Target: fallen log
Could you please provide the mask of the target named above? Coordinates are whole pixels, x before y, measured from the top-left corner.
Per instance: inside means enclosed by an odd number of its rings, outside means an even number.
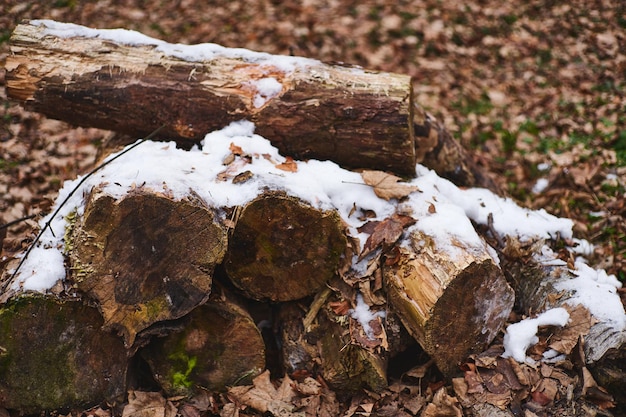
[[[78,299],[62,301],[52,297],[22,296],[11,300],[0,308],[0,388],[0,406],[17,411],[21,414],[37,414],[43,411],[86,409],[107,400],[111,404],[121,402],[126,392],[127,354],[121,339],[110,333],[101,331],[102,319],[96,308],[88,306]]]
[[[313,294],[322,288],[328,280],[335,276],[346,247],[345,227],[336,211],[323,211],[313,208],[310,204],[281,192],[269,192],[261,195],[247,204],[241,209],[228,244],[228,249],[224,263],[226,272],[232,282],[250,298],[258,300],[283,301],[296,300]]]
[[[95,30],[76,25],[47,21],[30,21],[17,26],[11,38],[11,52],[6,61],[6,83],[8,97],[23,101],[27,109],[79,126],[97,127],[129,134],[128,144],[162,126],[159,137],[176,141],[188,147],[199,142],[207,133],[244,118],[254,122],[258,133],[267,138],[284,154],[299,159],[332,160],[345,167],[383,170],[407,177],[415,176],[415,163],[421,163],[463,186],[480,186],[496,190],[496,184],[476,166],[471,157],[435,120],[414,103],[410,77],[398,74],[370,71],[348,66],[326,64],[310,59],[272,55],[208,44],[190,46],[169,44],[135,32],[119,30]]]
[[[241,119],[249,119],[256,124],[258,133],[267,137],[285,154],[301,159],[329,159],[350,167],[371,167],[414,176],[415,156],[412,119],[411,79],[404,75],[372,72],[353,67],[326,65],[314,60],[257,53],[238,49],[228,49],[208,44],[189,47],[167,44],[136,33],[96,32],[83,27],[47,21],[32,21],[16,27],[12,39],[12,53],[7,66],[7,90],[10,97],[24,101],[28,108],[75,125],[98,127],[143,137],[163,124],[161,136],[190,144],[199,142],[205,134]]]
[[[164,194],[137,190],[117,199],[95,187],[88,198],[83,215],[76,217],[67,241],[72,273],[72,280],[77,289],[96,300],[104,318],[104,327],[121,332],[127,346],[132,346],[138,333],[157,322],[180,318],[207,300],[211,289],[213,268],[222,261],[226,248],[226,228],[216,222],[214,213],[199,200],[188,199],[176,201]]]
[[[213,295],[207,303],[195,309],[191,313],[180,320],[182,330],[153,340],[138,353],[150,364],[153,376],[168,396],[185,395],[192,395],[200,390],[222,391],[231,386],[248,384],[265,369],[265,348],[263,339],[259,330],[246,310],[237,304],[231,296],[222,293]]]
[[[407,244],[399,247],[397,253],[386,264],[384,271],[389,303],[397,313],[406,328],[432,358],[440,370],[449,377],[459,371],[459,365],[472,353],[478,353],[485,349],[501,329],[513,307],[514,293],[507,283],[500,269],[488,251],[486,244],[476,245],[453,239],[452,245],[444,245],[418,229],[413,229],[410,233]]]

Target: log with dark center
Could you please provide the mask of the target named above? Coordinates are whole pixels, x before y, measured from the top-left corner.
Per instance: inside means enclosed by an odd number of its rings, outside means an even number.
[[[216,221],[213,211],[198,201],[185,200],[176,201],[169,197],[155,192],[137,190],[118,200],[96,188],[88,199],[84,213],[74,224],[69,243],[72,277],[78,289],[97,301],[104,317],[106,327],[120,331],[128,347],[133,345],[137,334],[156,322],[179,318],[207,300],[211,289],[213,268],[222,261],[226,248],[226,229]]]

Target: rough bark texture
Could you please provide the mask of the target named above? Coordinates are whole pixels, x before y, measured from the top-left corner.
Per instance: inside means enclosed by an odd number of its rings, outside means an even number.
[[[288,71],[271,63],[261,64],[244,59],[221,56],[206,60],[190,61],[167,56],[152,46],[132,46],[96,38],[61,38],[46,33],[43,27],[26,23],[18,26],[12,36],[12,54],[6,59],[8,96],[24,101],[29,109],[76,125],[98,127],[143,137],[164,124],[161,136],[187,143],[199,142],[208,132],[225,127],[231,121],[248,119],[256,123],[258,133],[273,141],[283,154],[302,159],[331,159],[346,167],[388,170],[404,175],[414,175],[415,158],[410,76],[366,71],[358,68],[326,65],[312,60],[306,65]],[[258,81],[271,78],[280,83],[283,88],[276,97],[259,101]]]
[[[127,354],[121,339],[112,334],[101,331],[102,318],[96,309],[76,300],[63,302],[50,298],[21,296],[0,307],[0,406],[27,414],[38,414],[43,411],[76,408],[88,408],[106,399],[112,403],[123,400],[126,389]]]
[[[469,354],[479,352],[485,349],[505,323],[513,306],[514,294],[486,248],[469,247],[462,242],[456,242],[453,251],[438,246],[432,239],[418,231],[413,231],[409,237],[410,246],[402,247],[394,264],[387,267],[384,274],[388,292],[388,300],[398,314],[407,329],[434,360],[440,370],[447,375],[452,375],[459,370],[458,366]]]
[[[249,297],[259,300],[285,301],[298,299],[312,294],[322,288],[327,281],[335,275],[346,247],[346,239],[340,218],[336,212],[318,210],[296,198],[277,192],[262,194],[242,209],[229,242],[228,250],[225,260],[225,270],[232,282]]]
[[[249,383],[265,369],[265,347],[261,333],[248,313],[229,298],[213,296],[207,303],[197,308],[182,320],[183,330],[155,340],[141,350],[141,354],[150,365],[155,379],[169,396],[180,395],[190,395],[201,389],[212,391],[223,391],[229,386]]]
[[[305,65],[286,70],[273,64],[251,62],[241,58],[219,56],[206,60],[184,60],[168,56],[149,45],[133,46],[96,38],[63,38],[45,33],[44,27],[26,23],[17,26],[11,38],[11,52],[6,61],[7,96],[23,101],[26,108],[80,126],[96,127],[128,134],[131,143],[163,126],[159,136],[188,146],[200,141],[206,133],[222,128],[232,121],[247,119],[254,122],[258,133],[271,141],[283,154],[299,159],[332,160],[345,167],[384,170],[408,177],[415,176],[415,163],[421,163],[461,186],[481,186],[495,191],[499,188],[475,163],[472,158],[433,117],[427,114],[414,102],[410,77],[398,74],[368,71],[357,68],[325,64],[311,60]],[[276,96],[259,100],[259,80],[275,79],[282,87]]]
[[[226,229],[215,221],[213,212],[198,201],[175,201],[168,197],[154,192],[135,191],[118,200],[95,188],[90,196],[83,215],[76,222],[73,227],[70,253],[72,276],[77,288],[97,301],[104,317],[106,327],[120,331],[128,347],[133,345],[137,334],[156,322],[179,318],[207,300],[211,289],[213,268],[222,261],[226,247]]]

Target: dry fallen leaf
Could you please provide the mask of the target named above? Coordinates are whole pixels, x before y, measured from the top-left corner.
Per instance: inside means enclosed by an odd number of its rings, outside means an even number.
[[[286,161],[282,163],[275,165],[275,167],[281,170],[289,172],[297,172],[298,168],[297,163],[290,157],[286,157]]]
[[[128,391],[128,404],[123,408],[122,417],[175,417],[177,413],[176,407],[171,402],[166,400],[159,392]]]
[[[378,248],[387,249],[395,243],[401,236],[405,228],[417,222],[413,217],[398,214],[394,214],[382,221],[371,221],[358,228],[358,232],[370,234],[360,255],[361,260],[370,253]]]
[[[375,193],[378,197],[386,200],[403,198],[414,192],[420,190],[417,186],[401,183],[401,178],[391,174],[382,171],[366,170],[360,173],[366,184],[372,186]]]

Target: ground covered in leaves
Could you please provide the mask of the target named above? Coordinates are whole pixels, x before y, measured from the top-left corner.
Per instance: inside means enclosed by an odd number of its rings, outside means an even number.
[[[417,102],[441,120],[465,147],[473,150],[478,163],[520,204],[574,219],[576,235],[595,245],[588,255],[590,263],[626,281],[626,29],[626,6],[621,1],[477,0],[353,1],[349,0],[277,1],[198,1],[146,2],[141,0],[59,1],[43,2],[7,0],[0,4],[0,64],[7,57],[10,33],[21,19],[47,18],[100,28],[127,27],[170,42],[195,43],[209,42],[278,54],[293,54],[329,61],[339,61],[413,76]],[[488,408],[485,415],[499,415],[489,408],[507,403],[517,415],[603,415],[625,413],[586,376],[562,367],[522,365],[497,357],[502,348],[496,341],[492,349],[468,363],[464,378],[446,384],[425,363],[400,376],[382,393],[369,393],[341,399],[318,381],[307,379],[272,384],[264,374],[253,387],[219,395],[203,395],[187,403],[137,391],[130,393],[125,415],[135,415],[150,405],[169,417],[177,412],[190,417],[205,415],[295,415],[298,411],[309,415],[458,416],[471,405]],[[8,101],[4,87],[0,91],[0,224],[34,216],[0,231],[7,234],[3,249],[6,255],[21,251],[31,242],[36,218],[47,213],[61,182],[93,168],[96,153],[109,132],[73,127],[23,110],[18,103]],[[95,416],[123,412],[121,407],[90,410]],[[4,70],[0,70],[0,84],[4,85]]]

